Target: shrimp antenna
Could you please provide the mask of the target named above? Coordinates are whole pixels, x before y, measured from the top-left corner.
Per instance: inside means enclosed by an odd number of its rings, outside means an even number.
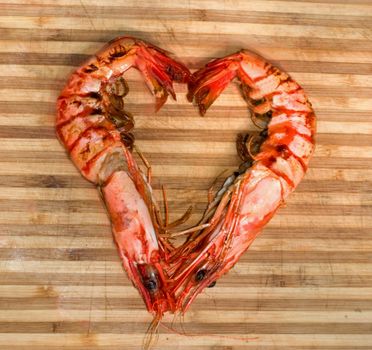
[[[252,134],[250,138],[249,139],[247,147],[246,145],[248,153],[250,157],[254,160],[256,160],[256,158],[253,154],[251,150],[253,140],[255,136],[253,135]]]
[[[161,318],[161,314],[157,313],[154,317],[147,330],[143,342],[143,350],[150,350],[157,343],[159,335],[159,326]]]

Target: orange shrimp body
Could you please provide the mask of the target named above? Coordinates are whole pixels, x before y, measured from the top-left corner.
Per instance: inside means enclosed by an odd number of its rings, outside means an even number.
[[[190,81],[188,97],[190,101],[195,100],[202,116],[234,77],[240,81],[242,91],[256,118],[268,121],[266,128],[255,138],[261,142],[255,145],[258,152],[252,154],[252,142],[247,146],[244,138],[239,138],[238,151],[244,162],[236,173],[230,176],[207,209],[201,223],[208,223],[208,227],[190,236],[185,243],[173,255],[173,260],[184,259],[185,263],[175,273],[173,291],[177,297],[177,308],[185,312],[197,295],[205,288],[212,285],[219,277],[227,272],[239,259],[287,197],[297,186],[306,172],[309,160],[314,150],[315,118],[311,105],[301,87],[285,73],[274,67],[255,54],[243,50],[235,54],[208,63],[204,68],[194,73]]]
[[[166,311],[174,309],[174,301],[166,289],[167,282],[161,264],[165,249],[158,239],[156,229],[156,205],[149,182],[137,165],[131,152],[134,142],[134,137],[130,132],[134,125],[133,117],[124,108],[124,98],[128,91],[128,87],[122,75],[133,66],[141,72],[150,90],[156,98],[156,108],[159,109],[165,102],[169,94],[175,98],[172,82],[188,82],[189,70],[181,64],[168,57],[164,51],[146,42],[130,37],[121,37],[112,41],[73,73],[61,93],[57,103],[58,113],[56,123],[57,135],[68,151],[73,161],[84,177],[99,187],[110,217],[115,241],[126,272],[143,297],[148,310],[160,316]]]

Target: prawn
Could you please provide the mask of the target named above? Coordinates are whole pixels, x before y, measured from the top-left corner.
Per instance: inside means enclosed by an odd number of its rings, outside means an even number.
[[[173,276],[172,292],[176,297],[177,303],[176,308],[184,314],[196,297],[204,288],[214,286],[217,279],[230,270],[252,243],[288,196],[297,186],[303,177],[314,149],[315,115],[303,89],[289,75],[275,67],[259,56],[246,50],[242,50],[234,54],[214,60],[193,74],[188,85],[188,98],[190,102],[195,101],[202,116],[230,82],[236,78],[240,83],[241,92],[248,103],[255,122],[259,119],[262,131],[256,136],[240,135],[237,141],[237,151],[243,162],[239,168],[229,176],[208,206],[199,224],[200,230],[189,235],[184,244],[172,252],[171,261],[184,261],[170,272]]]
[[[170,94],[176,100],[172,82],[186,83],[191,75],[185,66],[169,57],[165,51],[147,42],[128,36],[114,39],[73,73],[58,98],[56,128],[57,135],[82,175],[88,180],[97,186],[104,201],[111,221],[113,234],[122,263],[130,279],[141,295],[147,308],[159,320],[165,311],[174,310],[175,302],[167,287],[167,277],[164,273],[162,265],[171,249],[170,243],[160,237],[159,232],[164,224],[159,217],[159,210],[152,192],[149,171],[147,177],[140,169],[133,156],[134,137],[131,131],[134,126],[133,116],[124,109],[124,98],[130,90],[123,75],[129,68],[135,68],[141,72],[148,87],[156,99],[156,110],[162,107]]]
[[[72,160],[83,176],[98,187],[111,220],[113,234],[124,269],[142,297],[148,310],[156,316],[148,331],[154,334],[163,314],[168,311],[185,313],[199,293],[207,287],[212,287],[221,276],[229,271],[249,247],[288,196],[297,186],[305,174],[315,146],[315,114],[302,88],[290,76],[251,52],[244,50],[209,63],[192,75],[184,65],[170,58],[166,52],[156,46],[132,37],[121,37],[112,41],[73,73],[58,99],[56,129],[57,135],[68,151]],[[169,224],[163,221],[151,187],[151,168],[143,156],[138,152],[147,167],[147,176],[142,172],[133,155],[135,137],[131,132],[134,126],[133,116],[124,109],[124,98],[130,91],[123,75],[130,67],[141,71],[147,85],[156,99],[156,110],[160,109],[170,95],[175,99],[173,82],[188,83],[188,100],[197,104],[202,116],[232,80],[238,79],[241,90],[251,110],[253,122],[263,130],[257,135],[238,135],[237,150],[242,162],[237,170],[230,175],[209,203],[200,222],[190,229],[172,234],[167,229],[176,227],[190,215],[189,210],[181,219]],[[176,248],[171,242],[171,238],[181,235],[187,235],[185,242]]]

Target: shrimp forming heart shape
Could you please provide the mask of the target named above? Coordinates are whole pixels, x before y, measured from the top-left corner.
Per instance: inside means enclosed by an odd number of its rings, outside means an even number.
[[[154,314],[155,319],[154,328],[165,312],[185,312],[199,293],[231,269],[287,197],[296,187],[304,176],[314,149],[315,117],[311,105],[302,89],[293,79],[258,56],[245,50],[211,62],[192,75],[184,65],[170,58],[166,52],[151,44],[132,37],[121,37],[112,41],[81,67],[73,73],[58,99],[56,129],[59,138],[70,154],[71,158],[84,177],[97,186],[106,205],[112,224],[113,235],[124,267],[134,286],[139,290],[148,310]],[[228,84],[236,78],[240,83],[241,90],[251,110],[254,123],[259,121],[262,131],[257,135],[239,135],[237,145],[238,153],[242,160],[240,167],[228,177],[209,205],[198,225],[180,233],[187,235],[186,242],[177,247],[173,245],[171,239],[178,234],[168,234],[170,229],[185,221],[189,215],[189,211],[180,219],[170,224],[162,218],[150,184],[150,168],[144,157],[138,153],[148,169],[147,177],[140,169],[133,156],[134,138],[130,132],[134,125],[133,115],[124,110],[124,98],[129,91],[123,74],[132,67],[140,71],[156,100],[157,110],[165,103],[169,94],[175,99],[173,82],[188,83],[188,98],[190,102],[195,101],[203,115]]]
[[[210,62],[202,69],[194,73],[189,82],[188,100],[196,102],[202,115],[206,113],[207,109],[233,79],[238,78],[243,95],[251,108],[253,121],[261,120],[261,132],[257,135],[239,136],[237,142],[238,153],[243,161],[238,170],[228,177],[207,208],[199,224],[203,229],[192,233],[181,247],[172,252],[170,262],[183,261],[174,272],[172,291],[176,296],[178,310],[185,312],[198,294],[232,268],[239,258],[248,248],[286,198],[297,186],[307,170],[309,159],[314,149],[315,117],[310,103],[301,87],[290,77],[258,56],[246,50]]]
[[[133,115],[124,110],[124,98],[128,92],[128,87],[122,75],[133,66],[141,72],[149,88],[156,98],[157,110],[164,104],[169,94],[175,99],[172,81],[187,82],[191,73],[186,67],[168,57],[166,52],[146,42],[130,37],[121,37],[112,41],[81,67],[74,72],[61,93],[57,103],[58,112],[56,126],[58,136],[70,154],[72,160],[85,178],[97,185],[107,208],[112,224],[113,235],[124,267],[129,277],[142,296],[148,310],[159,317],[166,311],[175,311],[175,301],[169,290],[167,277],[162,266],[169,249],[173,246],[160,238],[163,226],[149,181],[149,177],[144,176],[133,157],[134,137],[130,132],[134,125]]]

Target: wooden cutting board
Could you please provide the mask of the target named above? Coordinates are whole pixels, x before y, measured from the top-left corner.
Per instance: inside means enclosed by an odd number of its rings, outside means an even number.
[[[173,327],[190,335],[185,337],[161,326],[156,349],[235,349],[372,349],[372,343],[372,136],[372,40],[372,3],[368,0],[261,1],[131,0],[1,0],[0,11],[0,349],[139,349],[151,317],[145,310],[142,301],[122,270],[112,239],[109,222],[95,188],[80,176],[54,135],[55,101],[69,73],[110,39],[125,34],[138,36],[171,51],[193,70],[212,58],[227,54],[243,47],[256,51],[291,74],[306,89],[318,116],[317,150],[305,179],[233,270],[200,296],[183,319],[176,319]],[[245,104],[234,86],[229,87],[203,119],[185,99],[186,86],[177,85],[178,102],[171,101],[157,114],[153,114],[153,100],[137,73],[129,72],[130,90],[127,107],[136,117],[137,144],[153,166],[155,191],[159,198],[161,183],[166,185],[172,217],[180,216],[191,202],[194,206],[193,223],[201,214],[207,201],[207,189],[222,170],[235,168],[238,163],[234,143],[237,133],[253,129]],[[165,318],[165,326],[171,326],[172,316]]]

